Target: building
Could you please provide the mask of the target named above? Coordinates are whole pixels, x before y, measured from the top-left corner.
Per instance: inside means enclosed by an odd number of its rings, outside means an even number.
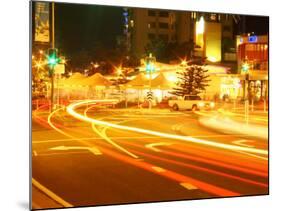
[[[233,33],[233,22],[237,22],[238,18],[232,15],[212,13],[208,13],[184,11],[174,11],[153,9],[133,8],[130,13],[130,22],[129,26],[130,28],[129,32],[131,36],[131,50],[141,58],[145,52],[145,47],[149,41],[157,38],[162,40],[166,43],[176,42],[180,44],[185,42],[194,41],[196,45],[195,50],[195,56],[206,57],[212,62],[232,61],[236,63],[235,42],[235,37]]]
[[[235,45],[235,39],[233,30],[234,24],[238,22],[238,18],[233,15],[222,14],[214,13],[207,13],[191,12],[191,16],[194,23],[193,25],[194,31],[194,39],[196,46],[195,51],[195,55],[198,56],[207,57],[207,60],[211,62],[236,62]]]
[[[244,92],[244,97],[247,97],[247,88],[248,90],[248,97],[253,100],[268,99],[268,35],[259,36],[247,34],[249,35],[245,35],[237,36],[236,40],[237,44],[237,61],[238,69],[243,81],[245,91]]]
[[[165,42],[171,42],[176,41],[176,28],[175,23],[176,19],[175,16],[175,12],[171,11],[163,10],[149,9],[137,8],[132,10],[131,17],[131,37],[132,49],[139,57],[143,56],[145,51],[145,47],[149,41],[157,38],[161,39]]]

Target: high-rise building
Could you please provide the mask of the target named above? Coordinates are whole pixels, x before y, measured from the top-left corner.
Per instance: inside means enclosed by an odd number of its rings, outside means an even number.
[[[236,61],[235,46],[235,38],[233,34],[233,24],[234,20],[237,21],[238,17],[224,14],[180,11],[175,11],[152,9],[133,8],[131,11],[130,19],[133,24],[130,28],[131,38],[131,50],[139,56],[141,57],[145,52],[145,47],[149,41],[156,39],[160,39],[164,41],[164,43],[175,42],[179,44],[192,41],[196,44],[195,51],[196,56],[208,57],[209,60],[213,62],[228,61]]]
[[[171,42],[176,41],[176,24],[175,26],[176,21],[175,12],[167,11],[166,10],[148,9],[136,8],[138,9],[132,9],[131,21],[133,22],[133,26],[131,29],[131,34],[132,50],[140,57],[145,51],[145,47],[147,43],[151,40],[156,39],[160,39],[167,43],[167,42]]]

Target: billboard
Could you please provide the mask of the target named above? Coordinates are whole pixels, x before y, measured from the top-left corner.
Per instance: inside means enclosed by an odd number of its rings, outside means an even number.
[[[39,42],[50,42],[50,33],[49,14],[49,3],[47,2],[35,2],[35,22],[34,20],[35,28],[34,41]]]

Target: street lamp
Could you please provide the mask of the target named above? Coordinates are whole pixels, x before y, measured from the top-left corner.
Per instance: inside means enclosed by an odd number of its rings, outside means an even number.
[[[152,80],[152,72],[156,71],[155,70],[155,66],[156,58],[152,56],[152,53],[149,53],[149,56],[145,58],[145,62],[146,72],[149,73],[149,93],[148,91],[147,96],[149,104],[149,109],[153,108],[152,107],[152,102],[153,96],[151,84]]]

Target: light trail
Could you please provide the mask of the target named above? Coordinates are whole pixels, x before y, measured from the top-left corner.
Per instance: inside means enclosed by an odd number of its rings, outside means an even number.
[[[199,188],[204,191],[218,196],[239,196],[242,194],[232,191],[210,184],[201,181],[169,170],[165,170],[165,172],[160,172],[156,171],[153,167],[155,166],[147,162],[141,162],[137,159],[132,158],[115,152],[111,150],[102,147],[102,151],[109,156],[122,161],[124,162],[151,172],[167,178],[180,183],[180,184],[185,183],[190,183],[194,184]],[[73,136],[69,134],[64,132],[56,127],[51,121],[52,116],[61,109],[57,109],[48,116],[48,121],[51,127],[53,127],[56,131],[65,135],[68,137],[73,137]],[[78,140],[80,142],[86,145],[86,146],[90,146],[93,147],[92,145],[84,141]]]
[[[94,123],[92,123],[92,128],[96,133],[110,144],[112,145],[121,151],[132,157],[137,159],[138,157],[138,156],[130,152],[113,141],[101,132],[96,128]],[[87,114],[88,110],[92,108],[93,106],[92,107],[88,107],[84,112],[84,116],[88,118]]]
[[[138,151],[134,150],[129,150],[134,152],[137,154],[143,155],[144,157],[148,157],[160,160],[177,165],[182,166],[189,168],[196,169],[200,171],[206,172],[217,175],[244,182],[251,184],[256,185],[263,187],[268,187],[268,184],[258,182],[248,179],[233,175],[232,175],[214,170],[202,167],[199,167],[194,165],[176,161],[145,153]],[[219,163],[219,167],[220,166],[226,167],[231,169],[240,170],[240,171],[258,175],[266,177],[268,176],[267,173],[264,174],[259,171],[256,171],[247,169],[240,167],[236,167],[231,165],[223,164]],[[154,143],[146,144],[145,147],[157,152],[163,152],[157,148],[154,147],[157,146],[163,146],[161,145],[168,146],[173,144],[171,143],[164,142],[160,142],[158,143]],[[112,139],[107,136],[106,131],[109,127],[104,127],[101,132],[103,135],[109,139]],[[126,142],[128,144],[140,148],[143,146],[129,142]],[[128,122],[133,120],[124,120],[120,122],[118,122],[118,124]],[[210,163],[210,159],[206,159],[204,160],[208,162],[206,163]],[[211,162],[213,164],[215,163],[217,166],[218,162]],[[201,161],[205,159],[199,159]],[[189,156],[189,158],[191,157],[193,156]],[[195,161],[197,157],[195,157]]]
[[[250,148],[220,143],[215,142],[206,140],[193,138],[193,137],[170,134],[155,131],[139,128],[120,125],[99,120],[87,117],[75,111],[76,108],[89,104],[116,102],[112,100],[84,100],[86,101],[82,101],[70,104],[67,108],[67,112],[74,117],[83,121],[100,125],[114,128],[124,130],[136,132],[146,134],[157,136],[164,138],[173,139],[201,144],[214,147],[226,149],[231,150],[239,150],[239,151],[255,153],[264,155],[268,155],[268,151],[266,150]]]

